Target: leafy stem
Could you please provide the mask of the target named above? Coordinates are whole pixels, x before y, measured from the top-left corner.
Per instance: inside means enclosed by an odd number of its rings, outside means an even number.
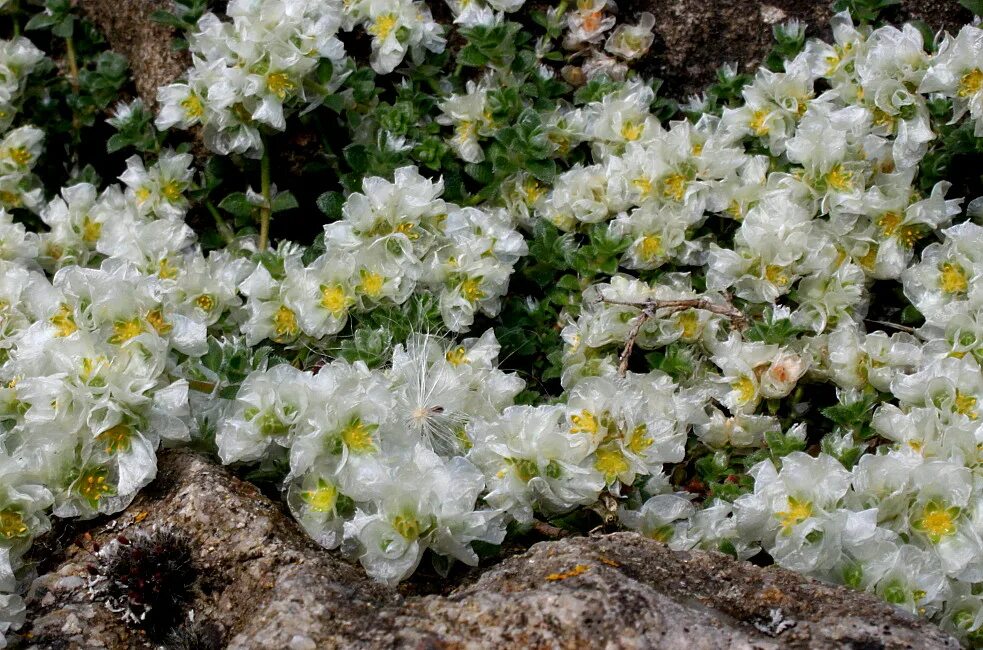
[[[260,209],[260,219],[259,250],[263,251],[267,248],[269,239],[269,228],[272,211],[272,205],[270,171],[270,164],[269,143],[264,141],[264,147],[261,162],[261,191],[263,199],[263,203]]]

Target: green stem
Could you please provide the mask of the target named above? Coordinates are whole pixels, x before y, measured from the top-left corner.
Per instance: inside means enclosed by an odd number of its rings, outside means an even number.
[[[73,39],[70,36],[65,39],[66,43],[66,59],[69,71],[69,80],[75,93],[77,94],[79,90],[79,72]]]
[[[269,238],[269,228],[271,216],[271,195],[270,164],[269,143],[264,141],[264,146],[263,155],[261,161],[261,189],[263,200],[263,205],[260,212],[259,252],[265,251],[268,246]]]
[[[210,201],[206,201],[206,207],[212,216],[216,223],[217,229],[225,242],[230,245],[234,242],[234,235],[231,229],[223,218],[214,204]]]

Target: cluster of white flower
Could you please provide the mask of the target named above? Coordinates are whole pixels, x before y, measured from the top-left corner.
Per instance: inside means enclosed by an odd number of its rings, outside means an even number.
[[[43,200],[43,193],[37,180],[31,172],[39,158],[44,134],[41,130],[32,126],[23,126],[9,131],[18,111],[18,101],[24,92],[27,78],[44,58],[44,53],[22,36],[9,41],[0,41],[0,131],[3,135],[0,145],[0,207],[5,209],[24,208],[36,211]]]
[[[375,176],[363,179],[363,193],[351,193],[343,207],[343,218],[324,227],[324,253],[306,267],[301,262],[302,251],[295,247],[280,248],[284,269],[283,278],[275,278],[265,266],[258,266],[242,288],[248,299],[249,321],[242,326],[250,344],[267,338],[280,343],[291,343],[302,334],[318,339],[338,333],[346,324],[350,309],[365,311],[381,304],[403,304],[415,290],[427,290],[438,296],[440,310],[447,328],[456,332],[466,331],[478,311],[490,316],[497,314],[515,263],[528,251],[524,237],[516,231],[507,210],[459,207],[439,199],[444,185],[421,176],[415,166],[396,169],[393,183]]]
[[[186,82],[170,84],[159,89],[160,110],[156,122],[159,128],[202,126],[206,145],[220,154],[240,153],[257,156],[263,152],[261,129],[285,130],[285,112],[316,105],[338,88],[349,70],[343,45],[336,35],[343,21],[342,3],[331,0],[232,0],[225,11],[232,22],[224,22],[211,12],[199,19],[198,30],[189,40],[194,66],[189,70]]]
[[[112,186],[101,193],[87,183],[67,187],[40,212],[50,231],[36,236],[0,210],[0,362],[0,464],[3,468],[0,505],[0,632],[22,619],[22,604],[13,592],[23,574],[20,559],[34,537],[48,530],[48,510],[60,517],[89,517],[122,509],[156,474],[156,449],[162,440],[173,443],[191,440],[187,381],[176,372],[176,354],[198,356],[206,351],[206,329],[222,319],[228,308],[240,305],[236,287],[251,270],[251,263],[223,251],[204,256],[183,220],[192,156],[165,151],[150,168],[135,156],[123,177],[128,189]]]
[[[714,115],[698,97],[688,106],[699,118],[662,125],[652,111],[654,88],[618,68],[649,48],[653,16],[618,28],[605,0],[582,0],[566,14],[566,46],[585,51],[587,76],[608,74],[596,101],[541,110],[542,136],[560,164],[576,148],[579,161],[548,184],[523,171],[506,180],[500,194],[473,208],[443,201],[443,184],[406,165],[389,178],[371,177],[345,199],[340,219],[324,226],[323,252],[312,261],[296,243],[261,252],[248,240],[205,256],[184,220],[193,179],[190,155],[164,150],[152,165],[131,157],[120,186],[72,185],[45,204],[41,191],[19,185],[18,206],[36,207],[49,231],[36,236],[0,210],[0,530],[0,636],[22,617],[23,553],[55,516],[87,516],[119,510],[154,476],[159,441],[178,442],[212,426],[221,461],[289,468],[283,486],[289,509],[316,541],[355,554],[371,575],[390,584],[408,577],[429,548],[440,569],[451,559],[477,563],[473,542],[501,543],[506,525],[591,507],[677,549],[713,548],[746,558],[764,550],[781,566],[865,590],[938,621],[963,638],[983,638],[983,401],[983,227],[963,218],[962,199],[947,198],[948,182],[924,183],[922,162],[934,144],[939,105],[952,100],[952,123],[983,130],[983,30],[968,26],[929,55],[917,29],[855,27],[846,13],[833,19],[834,44],[812,41],[780,73],[762,69],[743,90],[743,104]],[[232,0],[227,23],[206,14],[191,42],[195,65],[188,82],[161,89],[160,126],[201,124],[215,151],[260,153],[262,128],[284,129],[284,111],[312,105],[336,89],[349,67],[336,32],[363,24],[372,38],[372,65],[382,74],[445,43],[424,5],[412,0],[363,0],[342,4],[304,0]],[[377,308],[404,306],[413,294],[433,295],[447,330],[465,335],[480,315],[497,316],[514,269],[529,248],[523,232],[548,230],[551,223],[571,248],[600,232],[625,244],[614,274],[600,275],[561,318],[563,395],[549,404],[516,404],[525,382],[498,368],[499,344],[493,331],[461,340],[419,331],[387,353],[380,367],[337,359],[318,364],[252,363],[234,398],[212,377],[190,377],[187,369],[210,354],[208,335],[242,337],[247,349],[270,339],[281,350],[323,351],[349,324]],[[490,104],[506,73],[492,69],[437,102],[454,151],[468,164],[484,161],[482,139],[496,136]],[[867,332],[869,302],[883,303],[884,286],[897,287],[925,319],[920,327]],[[0,174],[27,174],[40,152],[40,130],[21,126],[0,143]],[[808,385],[826,384],[845,414],[821,440],[800,421],[818,410],[806,393]],[[459,24],[492,25],[523,2],[451,2]],[[736,488],[728,500],[715,495],[699,478]]]

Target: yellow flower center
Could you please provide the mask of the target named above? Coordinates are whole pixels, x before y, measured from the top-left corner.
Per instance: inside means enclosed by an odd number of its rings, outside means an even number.
[[[106,452],[110,454],[126,451],[130,448],[131,440],[133,432],[129,426],[121,423],[103,431],[97,435],[97,440],[104,445]]]
[[[282,304],[277,310],[273,317],[274,333],[279,338],[287,338],[295,336],[299,331],[295,312]]]
[[[699,317],[695,310],[689,310],[678,315],[677,320],[678,324],[682,330],[681,337],[685,340],[690,340],[694,339],[698,332],[699,324]]]
[[[195,95],[190,95],[179,103],[181,107],[184,110],[186,119],[192,120],[201,117],[204,112],[203,106],[201,100]]]
[[[764,272],[764,277],[770,282],[777,287],[782,288],[788,285],[790,280],[783,267],[776,265],[766,265]]]
[[[732,388],[738,393],[738,403],[743,405],[752,401],[757,393],[755,383],[749,376],[742,376],[732,384]]]
[[[888,212],[877,219],[877,224],[885,238],[894,235],[903,220],[902,216],[896,212]]]
[[[653,183],[647,178],[643,177],[639,177],[631,181],[633,186],[641,192],[643,196],[651,195],[653,190]]]
[[[350,451],[354,453],[367,453],[377,450],[373,441],[372,434],[376,427],[371,425],[367,425],[360,420],[356,418],[347,426],[341,432],[341,438]]]
[[[337,487],[332,484],[320,479],[317,488],[312,490],[303,492],[301,496],[314,512],[326,513],[334,511],[337,503],[338,495]]]
[[[270,73],[266,79],[268,89],[272,93],[281,101],[285,99],[287,94],[296,87],[295,85],[285,73]]]
[[[93,220],[87,215],[83,218],[82,231],[82,238],[84,242],[91,245],[96,243],[99,239],[101,235],[101,230],[102,224]]]
[[[206,294],[201,294],[193,300],[193,304],[204,312],[209,313],[214,309],[216,302],[212,297]]]
[[[598,449],[596,455],[595,468],[603,474],[607,482],[610,483],[629,470],[629,464],[620,449],[616,448]]]
[[[147,312],[145,319],[154,329],[161,336],[165,335],[173,329],[173,326],[165,319],[162,308],[158,308]]]
[[[15,510],[9,508],[0,511],[0,539],[10,539],[23,536],[29,531],[21,513]]]
[[[623,138],[628,141],[635,141],[642,135],[644,128],[644,124],[631,121],[627,121],[622,124],[620,131]]]
[[[963,74],[960,80],[957,93],[959,97],[965,98],[977,94],[983,87],[983,69],[975,68]]]
[[[104,496],[111,494],[114,490],[112,486],[107,483],[106,478],[108,473],[106,469],[94,468],[82,472],[76,483],[76,488],[79,494],[93,507],[97,506],[100,499]]]
[[[663,180],[663,195],[673,199],[678,202],[683,200],[688,183],[687,178],[680,174],[672,174]]]
[[[384,286],[385,278],[383,275],[365,270],[360,271],[361,282],[359,287],[362,292],[370,297],[375,298],[381,295]]]
[[[462,346],[449,350],[445,356],[446,361],[455,367],[460,366],[461,364],[469,362],[469,360],[466,355],[466,349]]]
[[[139,318],[135,318],[130,320],[118,321],[114,323],[114,334],[110,337],[109,342],[113,344],[121,344],[139,335],[144,332],[144,326]]]
[[[392,522],[393,529],[405,539],[412,541],[417,539],[421,533],[421,525],[416,518],[411,516],[397,515]]]
[[[336,318],[341,317],[347,310],[351,303],[351,299],[345,290],[341,285],[335,284],[333,285],[322,285],[320,288],[321,296],[320,305],[329,312]]]
[[[397,17],[394,13],[388,13],[377,16],[367,31],[381,40],[385,40],[396,27],[398,22]]]
[[[865,254],[857,259],[858,264],[871,271],[875,265],[878,252],[878,246],[871,244]]]
[[[915,527],[925,533],[933,543],[938,543],[943,538],[955,533],[957,529],[955,521],[959,513],[959,508],[946,508],[942,505],[937,503],[931,503],[926,506],[921,518],[915,522]]]
[[[167,280],[176,278],[179,274],[179,269],[172,265],[168,258],[164,257],[159,261],[157,274],[159,278]]]
[[[178,201],[182,196],[182,188],[176,181],[168,181],[162,188],[162,193],[165,198],[172,202]]]
[[[645,235],[642,239],[639,245],[639,256],[646,261],[651,261],[662,253],[662,244],[661,237],[657,235]]]
[[[138,205],[142,205],[144,203],[150,198],[151,194],[151,190],[146,187],[140,187],[135,191],[135,195]]]
[[[836,164],[825,176],[826,183],[828,187],[838,191],[849,191],[852,187],[852,176],[850,172],[843,169],[842,165]]]
[[[787,510],[775,513],[779,520],[783,533],[787,535],[791,533],[792,528],[806,520],[812,516],[812,504],[807,501],[801,501],[790,495],[787,500]]]
[[[408,222],[403,222],[398,224],[394,227],[393,232],[405,235],[409,240],[415,240],[419,239],[419,234],[415,228],[415,224]]]
[[[939,285],[943,292],[951,294],[963,293],[967,291],[968,287],[968,278],[966,273],[960,265],[946,262],[941,265],[940,270]]]
[[[770,128],[767,123],[767,119],[769,115],[767,111],[763,110],[758,110],[753,113],[749,124],[750,128],[757,137],[768,135]]]
[[[15,147],[8,150],[7,153],[8,157],[17,165],[22,167],[31,162],[32,158],[31,152],[26,147]]]
[[[522,188],[526,204],[531,205],[535,203],[545,192],[545,189],[534,179],[530,178],[525,181]]]
[[[571,422],[573,425],[570,429],[570,433],[587,433],[594,436],[598,433],[599,425],[597,419],[594,414],[587,410],[582,410],[579,414],[575,414],[570,417]]]
[[[472,303],[478,301],[486,296],[485,292],[480,288],[481,278],[469,278],[464,281],[461,286],[461,292],[465,299]]]
[[[62,304],[58,311],[49,321],[57,330],[56,335],[59,337],[66,337],[71,335],[77,331],[78,327],[75,322],[74,318],[74,314],[70,306],[66,304]]]
[[[653,439],[647,434],[647,427],[643,424],[637,426],[631,433],[628,442],[628,447],[634,454],[641,454],[654,443]]]
[[[957,389],[953,406],[955,411],[966,416],[972,420],[978,419],[978,412],[976,411],[977,399],[974,395],[963,393]]]

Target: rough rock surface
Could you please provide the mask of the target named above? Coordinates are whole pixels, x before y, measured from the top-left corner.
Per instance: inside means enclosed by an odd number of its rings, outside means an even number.
[[[185,71],[190,64],[190,58],[187,52],[178,52],[170,48],[173,29],[150,20],[153,11],[170,8],[170,0],[76,0],[84,16],[92,20],[106,37],[113,50],[127,57],[130,64],[137,91],[146,104],[151,107],[156,106],[157,88],[172,82]]]
[[[273,500],[201,457],[185,450],[162,453],[160,476],[122,515],[95,523],[81,542],[58,551],[55,544],[39,545],[53,555],[42,561],[49,569],[31,586],[25,645],[38,648],[151,648],[153,641],[90,598],[87,587],[90,549],[120,535],[132,537],[139,531],[168,526],[189,538],[197,581],[188,607],[197,620],[215,623],[229,648],[501,648],[885,648],[957,648],[957,644],[934,626],[915,619],[869,595],[819,583],[776,568],[761,568],[714,553],[679,553],[630,532],[538,543],[527,552],[481,570],[476,580],[459,585],[446,595],[405,595],[369,581],[358,567],[313,545]]]
[[[790,19],[797,19],[807,24],[809,36],[830,37],[829,24],[832,0],[622,0],[619,4],[629,17],[644,11],[652,13],[656,21],[656,40],[644,66],[647,72],[665,80],[667,97],[681,98],[700,91],[715,80],[716,70],[724,63],[738,63],[743,71],[753,71],[772,48],[772,26]],[[947,29],[953,32],[972,20],[972,14],[960,6],[956,0],[902,0],[900,4],[883,13],[892,24],[922,19],[932,31]]]

